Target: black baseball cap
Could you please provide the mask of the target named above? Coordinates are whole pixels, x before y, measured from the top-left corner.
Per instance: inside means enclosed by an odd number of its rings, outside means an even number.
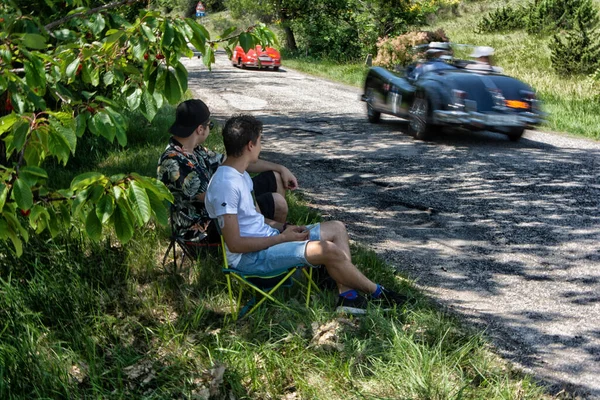
[[[196,99],[190,99],[192,100],[187,100],[179,104],[176,111],[176,119],[172,126],[170,127],[169,132],[174,136],[185,138],[190,136],[199,126],[208,123],[210,116],[210,112],[207,106],[203,101]]]

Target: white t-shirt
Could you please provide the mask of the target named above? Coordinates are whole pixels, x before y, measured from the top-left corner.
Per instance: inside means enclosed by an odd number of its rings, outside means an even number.
[[[205,201],[205,206],[210,218],[214,219],[226,214],[233,214],[237,215],[240,232],[240,237],[264,237],[273,236],[279,234],[278,230],[271,227],[265,223],[263,215],[257,212],[252,194],[253,190],[253,183],[247,171],[242,174],[232,167],[221,165],[211,179],[206,192]],[[229,265],[233,267],[237,265],[241,257],[242,253],[232,253],[226,248]]]

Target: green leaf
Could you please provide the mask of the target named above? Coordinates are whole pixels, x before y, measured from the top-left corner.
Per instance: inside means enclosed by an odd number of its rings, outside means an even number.
[[[149,41],[153,43],[156,42],[156,37],[153,32],[146,24],[142,23],[140,26],[141,29],[143,33]]]
[[[88,120],[90,116],[89,112],[86,111],[86,112],[79,114],[75,117],[76,124],[76,128],[75,132],[77,137],[82,137],[85,132],[87,125],[87,120]]]
[[[115,210],[114,197],[108,194],[104,194],[98,202],[95,210],[98,218],[103,225],[109,220]]]
[[[13,188],[13,196],[19,208],[23,210],[28,210],[32,207],[33,203],[33,195],[30,187],[25,181],[21,179],[17,179],[14,183]]]
[[[91,239],[95,241],[99,241],[102,237],[102,225],[96,214],[95,210],[90,210],[87,215],[85,225],[86,232]]]
[[[210,40],[210,34],[206,28],[192,19],[188,18],[185,21],[189,26],[203,38],[203,42],[205,40]]]
[[[67,67],[65,72],[67,77],[70,79],[74,78],[81,61],[77,56]]]
[[[104,179],[106,179],[105,176],[97,172],[88,172],[79,175],[74,178],[71,183],[70,188],[73,192],[89,186]]]
[[[19,116],[13,112],[0,118],[0,135],[2,134],[12,127],[13,124],[19,120]]]
[[[50,216],[47,210],[42,206],[38,205],[34,205],[29,216],[29,222],[31,227],[36,230],[36,233],[39,234],[44,231],[47,226],[50,219]]]
[[[13,230],[9,228],[7,233],[14,246],[17,257],[20,257],[23,253],[22,245],[22,241],[20,239]]]
[[[2,210],[6,201],[7,196],[9,191],[7,186],[4,183],[0,182],[0,210]]]
[[[97,13],[90,19],[90,24],[92,31],[94,35],[97,35],[103,31],[105,27],[105,21],[102,15],[103,14]]]
[[[243,48],[244,52],[249,52],[247,51],[254,47],[254,41],[253,37],[250,33],[244,32],[240,34],[239,39],[240,46]]]
[[[213,64],[215,62],[214,51],[212,47],[208,47],[203,55],[203,62],[210,70],[211,64]]]
[[[131,91],[131,92],[126,98],[128,106],[132,111],[135,110],[140,106],[142,94],[142,90],[138,87]]]
[[[76,34],[72,31],[68,29],[58,29],[54,31],[53,32],[53,33],[57,40],[70,42],[74,42],[77,38]]]
[[[66,165],[70,155],[71,151],[69,143],[63,135],[54,129],[50,129],[48,137],[48,147],[51,153],[61,162]]]
[[[131,173],[131,176],[135,178],[137,182],[145,188],[155,193],[161,201],[164,199],[168,200],[169,202],[173,202],[173,196],[169,189],[159,180],[155,178],[149,177],[143,177],[136,173]]]
[[[143,61],[144,57],[144,56],[148,50],[148,46],[145,42],[141,41],[137,41],[131,48],[133,57],[139,61]]]
[[[161,48],[166,48],[172,45],[174,38],[174,30],[172,25],[169,20],[164,19],[162,30],[163,34],[162,39],[160,44]]]
[[[164,92],[165,96],[170,104],[174,105],[178,103],[181,98],[182,94],[180,86],[174,71],[170,70],[166,70],[166,75]]]
[[[115,76],[113,72],[111,71],[107,71],[103,76],[103,82],[105,86],[109,86],[113,84]]]
[[[47,179],[48,177],[46,171],[41,168],[33,166],[25,166],[20,168],[19,173],[19,178],[24,180],[30,187],[34,186],[37,182],[43,179]]]
[[[187,70],[184,65],[180,62],[178,62],[175,66],[175,73],[182,92],[183,93],[187,92],[188,84],[188,75]]]
[[[9,141],[9,145],[7,149],[9,153],[14,149],[20,151],[24,145],[27,139],[27,135],[29,134],[30,130],[29,131],[30,126],[29,124],[22,120],[13,127],[13,139],[11,143]]]
[[[142,95],[140,106],[139,108],[141,112],[146,118],[151,123],[157,113],[157,107],[153,97],[148,91],[144,91]]]
[[[152,191],[147,191],[147,193],[153,213],[158,223],[164,226],[168,226],[168,218],[169,216],[168,209],[165,205],[162,200],[160,200],[156,194]]]
[[[117,207],[115,209],[112,220],[115,228],[115,232],[119,240],[123,243],[127,243],[131,238],[133,236],[134,230],[129,211],[125,201],[122,197],[117,203]]]
[[[59,120],[52,118],[50,120],[50,125],[56,133],[62,137],[67,145],[71,153],[74,154],[76,149],[77,139],[76,130],[76,126],[71,122],[73,121],[68,121],[68,125],[63,125]]]
[[[39,167],[31,166],[22,166],[20,170],[20,174],[25,174],[39,178],[43,178],[47,180],[48,176],[47,172],[43,169]]]
[[[231,27],[229,27],[221,36],[221,38],[226,38],[234,32],[238,28],[233,26]]]
[[[135,181],[131,181],[128,190],[128,197],[132,206],[132,209],[138,218],[141,226],[142,223],[147,223],[151,216],[151,208],[149,199],[145,189],[139,183]]]
[[[44,95],[46,91],[46,75],[44,65],[40,59],[36,57],[32,57],[32,59],[28,61],[24,61],[23,65],[25,71],[26,81],[29,86],[36,89],[35,93],[40,96]]]
[[[107,49],[113,46],[121,37],[125,32],[121,31],[111,30],[107,32],[108,36],[104,39],[104,43],[103,48]]]
[[[111,142],[114,140],[116,133],[116,129],[109,115],[105,111],[101,110],[94,115],[88,123],[89,130],[96,135],[103,136]]]
[[[44,36],[37,34],[29,33],[27,33],[22,36],[22,41],[25,46],[32,49],[45,49],[46,47],[46,39]]]
[[[99,85],[100,79],[100,69],[99,67],[95,67],[91,72],[90,77],[92,86],[96,87]]]

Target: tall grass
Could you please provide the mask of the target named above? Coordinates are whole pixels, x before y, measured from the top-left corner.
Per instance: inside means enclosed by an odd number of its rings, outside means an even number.
[[[291,308],[287,310],[268,303],[243,321],[233,322],[219,256],[208,253],[176,275],[160,264],[168,242],[167,230],[149,225],[123,247],[109,232],[100,243],[88,242],[76,227],[58,237],[32,236],[21,258],[16,258],[6,243],[0,241],[0,398],[125,398],[129,399],[216,398],[283,398],[336,399],[340,398],[409,399],[538,399],[545,396],[542,388],[495,356],[482,334],[463,327],[461,322],[430,303],[410,282],[398,275],[371,251],[358,245],[352,248],[354,262],[372,278],[415,299],[415,305],[385,313],[374,306],[364,317],[354,318],[333,312],[336,293],[328,292],[313,296],[310,309],[304,307],[298,288],[281,291],[277,296]],[[167,140],[166,130],[172,122],[173,109],[167,106],[152,125],[133,121],[129,147],[125,149],[95,143],[96,151],[88,151],[74,170],[65,171],[61,179],[67,181],[83,170],[99,168],[107,173],[125,170],[151,174]],[[291,221],[303,225],[321,220],[319,213],[305,206],[300,193],[288,194]],[[222,146],[218,132],[210,135],[211,147]]]

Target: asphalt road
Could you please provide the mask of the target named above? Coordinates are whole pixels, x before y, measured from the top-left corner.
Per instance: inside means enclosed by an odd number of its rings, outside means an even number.
[[[191,90],[207,103],[220,123],[233,113],[253,113],[265,123],[262,158],[287,165],[298,177],[301,188],[313,205],[329,217],[346,222],[352,239],[369,246],[438,301],[470,322],[485,328],[501,355],[545,383],[554,394],[564,389],[585,398],[600,398],[600,143],[558,134],[527,131],[518,144],[494,133],[446,132],[428,143],[416,141],[406,134],[402,120],[384,116],[380,125],[367,123],[364,103],[359,101],[360,89],[304,75],[284,67],[279,72],[237,69],[231,66],[223,53],[210,73],[197,58],[187,61]]]

